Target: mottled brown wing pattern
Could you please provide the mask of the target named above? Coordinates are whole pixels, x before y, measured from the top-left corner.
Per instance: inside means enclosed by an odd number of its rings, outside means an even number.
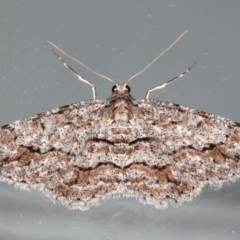
[[[61,196],[57,189],[62,189],[63,183],[65,186],[77,184],[70,181],[75,172],[74,162],[80,162],[79,168],[84,170],[79,175],[79,181],[84,178],[85,170],[89,167],[89,162],[85,168],[85,163],[88,159],[82,155],[83,148],[88,139],[94,136],[95,127],[102,119],[102,111],[106,101],[95,100],[93,101],[86,101],[62,107],[26,118],[7,125],[0,128],[0,180],[12,183],[19,187],[28,189],[38,187],[43,190],[46,194],[50,195],[56,199],[62,199],[64,203],[69,204],[70,200],[66,199],[66,196]],[[87,183],[83,180],[80,185],[84,188]]]
[[[126,192],[132,195],[137,194],[144,201],[159,206],[166,206],[169,200],[175,203],[179,203],[190,200],[200,192],[204,185],[208,183],[215,187],[220,187],[224,181],[233,181],[240,176],[240,124],[222,117],[189,108],[179,105],[150,99],[138,101],[139,111],[138,118],[139,126],[142,125],[148,134],[143,135],[137,140],[133,144],[135,151],[131,153],[125,167],[125,173],[127,185]]]
[[[153,204],[157,207],[165,207],[169,201],[180,203],[185,200],[190,200],[201,191],[206,182],[219,187],[225,181],[233,180],[240,176],[239,155],[240,129],[238,123],[224,118],[178,105],[149,99],[136,101],[128,93],[121,95],[114,93],[111,98],[106,101],[95,100],[76,103],[24,119],[5,126],[0,129],[0,174],[1,180],[14,184],[22,188],[39,188],[46,194],[51,196],[72,208],[87,209],[92,205],[97,205],[100,201],[113,194],[119,194],[136,197],[141,201]]]

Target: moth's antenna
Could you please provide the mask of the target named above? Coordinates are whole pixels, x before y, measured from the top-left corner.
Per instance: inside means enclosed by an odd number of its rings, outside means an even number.
[[[134,78],[139,75],[147,69],[155,62],[165,53],[175,45],[188,31],[187,29],[186,31],[181,34],[172,44],[159,55],[150,63],[143,69],[131,77],[127,82],[127,83],[131,81]]]
[[[145,98],[145,99],[149,99],[149,96],[151,92],[156,90],[159,89],[165,88],[166,86],[174,81],[175,81],[180,78],[181,78],[191,70],[196,64],[196,61],[194,64],[181,74],[168,81],[153,88],[147,91]]]
[[[71,59],[78,63],[93,73],[101,77],[114,83],[115,85],[115,81],[114,81],[111,79],[93,70],[89,67],[87,66],[83,63],[71,56],[58,47],[53,43],[49,41],[46,41],[61,52],[67,56]]]

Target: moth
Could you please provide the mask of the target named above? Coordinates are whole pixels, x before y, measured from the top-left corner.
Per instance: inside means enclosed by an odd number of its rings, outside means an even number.
[[[24,189],[38,188],[54,200],[58,200],[71,209],[87,210],[91,205],[97,205],[103,200],[113,195],[119,195],[135,197],[142,202],[154,205],[159,208],[165,208],[169,203],[178,204],[184,201],[189,201],[201,192],[206,183],[219,188],[225,181],[233,181],[240,177],[240,124],[225,118],[172,103],[150,99],[149,96],[152,91],[162,88],[183,76],[193,68],[195,64],[180,75],[165,83],[148,90],[144,99],[137,100],[132,97],[127,83],[116,83],[110,79],[87,68],[91,71],[113,82],[112,95],[106,100],[98,100],[96,96],[96,88],[92,83],[78,74],[60,58],[56,51],[52,50],[65,67],[75,74],[79,79],[92,87],[93,99],[64,106],[13,122],[0,128],[0,180]],[[129,81],[144,71],[151,65],[165,52],[182,37],[183,33],[173,44],[141,71],[128,80]],[[55,45],[50,43],[56,48],[66,54]]]

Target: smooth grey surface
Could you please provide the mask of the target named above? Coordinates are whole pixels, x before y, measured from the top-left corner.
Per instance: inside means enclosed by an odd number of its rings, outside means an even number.
[[[160,83],[165,82],[186,70],[195,60],[199,64],[185,77],[161,91],[154,92],[150,97],[180,104],[226,117],[240,122],[239,102],[240,98],[239,62],[240,58],[239,47],[239,16],[240,2],[235,0],[169,1],[150,0],[146,1],[133,0],[115,1],[100,0],[96,1],[26,0],[24,1],[1,1],[0,10],[0,125],[60,106],[92,98],[90,87],[80,82],[60,64],[50,51],[51,47],[45,41],[50,40],[67,52],[95,70],[115,80],[125,81],[144,67],[166,48],[185,30],[190,30],[186,36],[147,71],[129,83],[133,96],[139,99],[144,97],[146,90]],[[200,195],[192,201],[177,208],[170,207],[165,210],[157,210],[151,206],[144,205],[133,199],[110,199],[99,207],[93,207],[90,211],[82,212],[78,210],[70,211],[59,203],[54,204],[39,191],[21,191],[4,183],[0,183],[0,239],[145,239],[240,239],[240,181],[227,185],[217,192],[207,186]],[[97,86],[99,99],[105,99],[110,96],[112,84],[89,72],[65,56],[61,55],[70,66]]]

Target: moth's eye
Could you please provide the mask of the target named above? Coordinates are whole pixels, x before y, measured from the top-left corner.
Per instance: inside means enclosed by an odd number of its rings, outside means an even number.
[[[112,88],[112,91],[113,93],[117,91],[117,86],[115,84]]]
[[[127,84],[126,87],[125,91],[130,93],[131,90],[129,86]]]

